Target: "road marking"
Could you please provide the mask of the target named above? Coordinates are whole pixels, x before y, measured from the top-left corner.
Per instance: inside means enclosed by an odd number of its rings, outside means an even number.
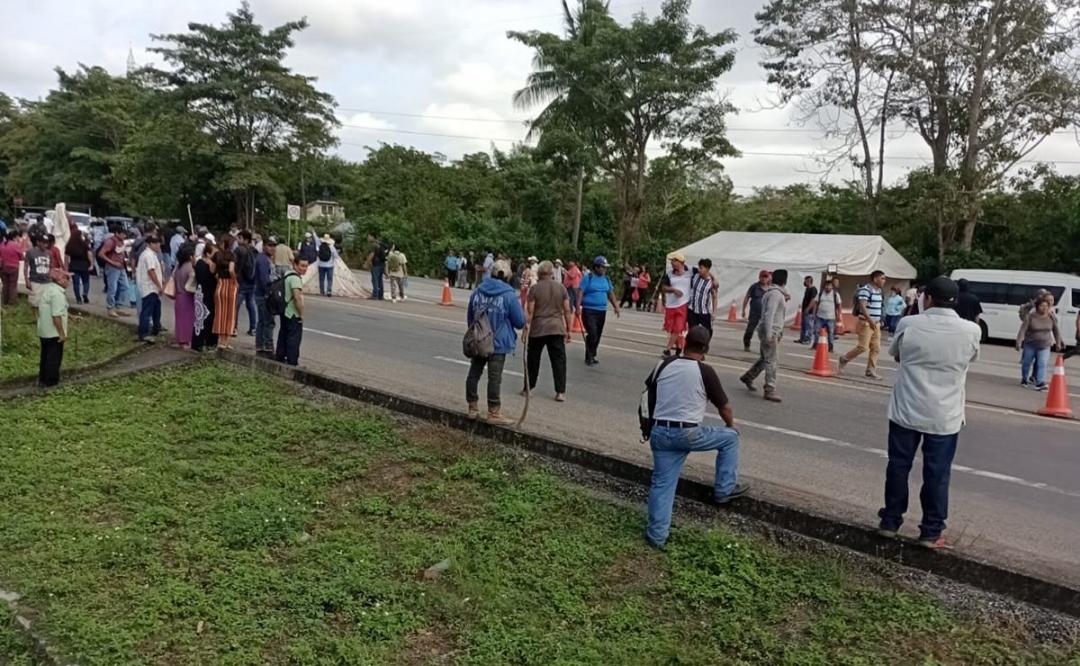
[[[745,420],[739,420],[736,424],[784,435],[830,445],[839,448],[858,451],[876,456],[888,460],[888,454],[886,450],[858,445],[845,441],[813,434]],[[1041,482],[1030,481],[1022,478],[979,469],[962,465],[952,464],[952,470],[958,472],[1011,484],[1044,491],[1069,497],[1080,498],[1080,493],[1060,488]],[[706,415],[709,419],[720,420],[718,416]]]
[[[460,359],[455,359],[442,356],[433,356],[434,359],[456,364],[466,366],[471,366],[471,362]],[[524,374],[510,370],[504,369],[503,374],[519,377],[524,377]]]
[[[814,360],[815,356],[814,355],[800,354],[797,353],[785,352],[785,355],[800,358]],[[883,370],[893,372],[898,372],[899,369],[891,367],[882,365],[878,365],[877,368],[879,370]]]
[[[651,332],[647,332],[638,330],[623,328],[616,328],[615,330],[618,332],[629,333],[639,335],[643,335],[651,337],[667,339],[667,334],[663,334]]]
[[[358,338],[343,335],[311,328],[307,328],[306,331],[307,332],[333,338],[354,342],[362,342],[362,340]]]

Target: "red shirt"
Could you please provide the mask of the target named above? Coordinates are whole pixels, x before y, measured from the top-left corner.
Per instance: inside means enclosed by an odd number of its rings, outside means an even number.
[[[119,241],[115,235],[110,235],[104,242],[99,252],[100,256],[109,264],[117,268],[124,268],[124,257],[123,253],[124,247],[123,241]]]
[[[639,289],[647,290],[650,285],[651,280],[650,275],[646,272],[642,272],[638,277],[638,285]]]
[[[582,277],[582,271],[575,265],[565,271],[564,280],[564,286],[568,288],[579,288]]]
[[[21,261],[24,255],[24,250],[22,244],[17,241],[11,241],[0,244],[0,270],[7,272],[14,272],[18,270]]]

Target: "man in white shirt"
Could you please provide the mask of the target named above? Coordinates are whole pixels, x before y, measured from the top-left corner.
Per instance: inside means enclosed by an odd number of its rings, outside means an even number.
[[[879,511],[879,535],[895,538],[908,506],[908,478],[915,454],[921,443],[923,460],[923,484],[920,496],[923,512],[919,544],[930,549],[949,548],[942,535],[947,515],[950,474],[959,434],[965,420],[965,384],[968,367],[978,357],[981,331],[978,325],[960,318],[954,309],[959,291],[955,282],[945,277],[937,277],[926,286],[923,313],[901,319],[889,350],[900,365],[888,409],[889,433],[884,507]]]
[[[161,306],[160,295],[163,290],[163,271],[159,256],[161,248],[161,239],[156,236],[149,236],[146,241],[148,249],[140,254],[136,269],[136,285],[141,298],[139,314],[138,337],[141,342],[154,343],[161,330]]]
[[[648,525],[645,537],[647,544],[662,549],[669,535],[675,493],[683,464],[689,452],[717,451],[714,481],[714,503],[725,504],[746,494],[750,485],[737,483],[739,439],[731,406],[714,369],[703,362],[708,351],[711,334],[705,327],[696,326],[686,335],[684,355],[663,360],[650,377],[649,403],[652,426],[649,439],[654,465],[648,501]],[[709,403],[716,408],[725,426],[701,426]]]
[[[685,256],[678,250],[667,255],[671,268],[662,279],[661,290],[664,295],[665,316],[664,321],[664,329],[668,334],[664,356],[675,355],[682,349],[688,322],[688,307],[691,294],[691,275],[685,264]]]

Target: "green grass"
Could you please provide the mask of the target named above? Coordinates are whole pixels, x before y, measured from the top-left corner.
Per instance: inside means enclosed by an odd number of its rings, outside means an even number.
[[[128,350],[135,346],[134,335],[122,325],[96,317],[78,317],[69,314],[70,335],[65,347],[61,375],[65,372],[100,363]],[[24,299],[14,306],[4,306],[2,314],[2,353],[0,357],[0,383],[12,380],[35,377],[38,371],[40,344],[37,336],[36,321],[31,309]]]
[[[986,626],[955,617],[931,599],[846,569],[834,559],[788,552],[758,540],[695,526],[677,527],[667,555],[642,546],[642,514],[504,454],[498,447],[432,426],[401,427],[385,415],[348,404],[309,402],[283,382],[224,365],[206,364],[64,389],[0,406],[7,436],[0,443],[0,586],[19,591],[38,615],[38,630],[81,664],[909,664],[1080,664],[1080,650],[1035,645],[1011,628]],[[437,580],[423,580],[422,570],[448,557],[452,567]]]

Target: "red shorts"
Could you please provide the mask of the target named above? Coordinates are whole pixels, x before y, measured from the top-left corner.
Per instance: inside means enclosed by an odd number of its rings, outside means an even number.
[[[685,333],[687,329],[688,313],[688,304],[684,304],[675,308],[670,307],[666,308],[664,320],[664,330],[669,333]]]

